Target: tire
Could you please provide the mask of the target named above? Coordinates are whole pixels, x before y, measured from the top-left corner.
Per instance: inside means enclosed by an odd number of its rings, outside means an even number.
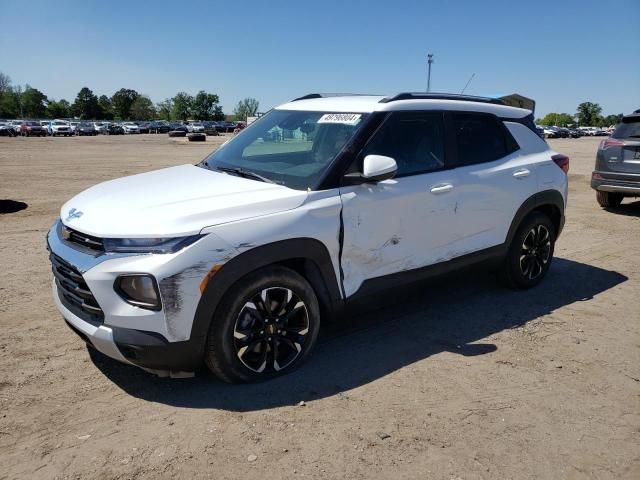
[[[168,134],[169,137],[184,137],[187,135],[186,132],[182,131],[172,131],[168,132]]]
[[[551,264],[557,235],[555,227],[549,217],[542,213],[536,211],[525,217],[513,238],[500,272],[501,281],[507,286],[514,289],[529,289],[539,284],[546,275]]]
[[[609,208],[618,207],[621,203],[623,199],[623,195],[619,193],[599,191],[596,191],[597,201],[600,206],[604,208]]]
[[[205,354],[205,364],[216,377],[230,383],[246,383],[266,380],[290,372],[300,365],[309,357],[316,342],[320,326],[320,312],[317,298],[314,291],[307,281],[295,271],[284,267],[273,266],[248,274],[230,288],[221,301],[213,316],[207,339]]]

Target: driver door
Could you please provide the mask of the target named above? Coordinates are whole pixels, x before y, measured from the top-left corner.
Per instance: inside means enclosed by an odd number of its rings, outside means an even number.
[[[359,156],[360,168],[364,157],[371,153],[395,158],[398,168],[396,176],[389,180],[340,188],[344,234],[341,264],[344,276],[343,286],[347,297],[355,293],[365,281],[422,267],[452,258],[450,245],[455,241],[454,217],[456,208],[456,170],[447,170],[443,116],[441,112],[408,112],[392,112]]]

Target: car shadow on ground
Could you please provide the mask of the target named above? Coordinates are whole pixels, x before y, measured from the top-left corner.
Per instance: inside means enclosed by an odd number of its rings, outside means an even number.
[[[28,208],[28,204],[24,202],[6,199],[2,199],[0,202],[0,214],[6,214],[15,213],[22,210]]]
[[[145,400],[186,408],[214,408],[235,411],[256,411],[336,395],[380,378],[405,366],[445,351],[468,356],[487,354],[497,350],[497,345],[480,342],[485,338],[500,331],[517,327],[571,303],[585,301],[627,280],[623,274],[556,257],[545,281],[533,290],[521,292],[512,291],[497,286],[493,276],[485,273],[467,271],[422,284],[419,290],[393,297],[395,304],[373,310],[361,311],[358,315],[324,326],[319,343],[313,355],[305,365],[288,375],[262,383],[247,385],[229,385],[215,380],[212,376],[202,372],[193,379],[160,379],[131,366],[123,365],[89,348],[93,362],[108,378],[129,394]]]
[[[606,211],[611,213],[620,215],[629,216],[640,217],[640,201],[635,201],[630,203],[622,203],[620,206],[612,208],[606,208]]]

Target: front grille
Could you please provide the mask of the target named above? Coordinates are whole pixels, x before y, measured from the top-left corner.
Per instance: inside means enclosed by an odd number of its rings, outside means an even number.
[[[104,245],[102,239],[100,238],[85,234],[72,229],[63,225],[61,227],[61,235],[64,240],[76,244],[93,251],[104,252]]]
[[[103,312],[79,271],[56,255],[51,252],[50,257],[53,273],[61,301],[67,308],[82,319],[95,322],[102,322],[104,318]]]

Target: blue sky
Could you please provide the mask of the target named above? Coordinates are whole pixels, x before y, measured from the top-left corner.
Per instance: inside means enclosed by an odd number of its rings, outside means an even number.
[[[31,1],[0,0],[0,71],[10,75],[14,84],[29,83],[52,98],[72,100],[83,85],[97,93],[111,95],[121,87],[137,89],[157,102],[184,90],[193,94],[202,89],[219,94],[224,110],[230,113],[239,99],[249,96],[259,99],[262,111],[308,92],[359,92],[388,94],[400,91],[423,91],[426,87],[426,54],[433,51],[432,91],[460,92],[473,72],[475,76],[467,94],[521,93],[537,100],[537,116],[552,111],[574,113],[578,102],[589,101],[600,103],[605,114],[627,112],[640,108],[640,0],[596,1],[372,1],[327,0],[310,2],[240,0],[225,2],[186,1]]]

